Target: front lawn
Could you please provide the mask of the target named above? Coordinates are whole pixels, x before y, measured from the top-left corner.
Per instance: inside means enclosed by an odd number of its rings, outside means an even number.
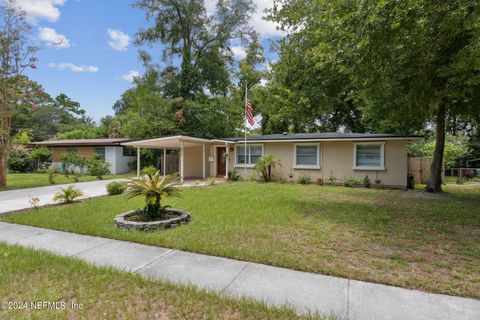
[[[297,317],[292,310],[284,308],[268,308],[263,304],[245,299],[237,299],[221,297],[217,294],[196,289],[192,287],[174,285],[164,281],[148,280],[136,275],[105,268],[94,267],[75,259],[55,256],[44,252],[7,245],[0,243],[0,295],[3,301],[21,303],[19,307],[24,307],[23,302],[44,302],[57,303],[59,310],[51,309],[35,310],[31,308],[18,310],[6,310],[8,305],[0,307],[0,319],[295,319],[299,318],[306,319],[311,317]],[[76,310],[71,307],[72,303],[76,303]],[[78,307],[81,303],[82,309]]]
[[[192,212],[192,222],[177,229],[147,233],[119,230],[113,225],[113,216],[144,204],[142,199],[127,201],[124,196],[98,198],[71,205],[26,210],[26,213],[4,218],[5,221],[131,241],[257,262],[307,271],[461,296],[480,298],[480,187],[445,187],[446,193],[438,195],[425,194],[421,192],[379,189],[357,189],[310,185],[234,183],[202,188],[186,188],[182,198],[167,200],[169,205]]]
[[[7,182],[8,184],[6,188],[0,188],[0,191],[18,189],[39,187],[46,186],[50,186],[48,175],[47,173],[8,173],[7,176]],[[55,178],[55,184],[61,184],[74,183],[73,176],[67,177],[61,174],[57,174]],[[105,180],[109,179],[128,178],[135,176],[131,173],[125,173],[127,174],[113,175],[108,175],[104,176]],[[80,178],[80,182],[92,181],[96,180],[96,177],[88,175],[82,175]]]

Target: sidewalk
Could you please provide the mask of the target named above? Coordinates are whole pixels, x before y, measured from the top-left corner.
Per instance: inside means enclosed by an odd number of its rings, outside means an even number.
[[[300,313],[316,312],[337,315],[342,319],[433,319],[437,320],[446,319],[479,319],[480,311],[480,300],[470,299],[430,293],[371,283],[298,271],[253,263],[127,242],[0,222],[0,241],[48,251],[59,255],[75,257],[90,263],[101,266],[109,266],[153,278],[166,279],[174,283],[193,284],[200,288],[212,290],[230,296],[239,296],[250,297],[277,306],[288,305]]]

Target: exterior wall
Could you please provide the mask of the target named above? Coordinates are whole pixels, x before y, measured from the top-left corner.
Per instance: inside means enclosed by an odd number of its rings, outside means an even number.
[[[202,169],[202,147],[200,146],[198,147],[184,148],[184,177],[187,178],[198,177],[202,177],[203,170]],[[207,153],[208,148],[206,148]]]
[[[68,148],[66,147],[51,147],[52,152],[53,156],[53,162],[61,162],[61,156],[67,153]],[[87,146],[83,147],[76,147],[77,151],[78,154],[83,157],[87,158],[93,155],[94,153],[94,147],[90,147]]]
[[[117,146],[111,146],[109,147],[105,147],[105,161],[111,164],[109,168],[112,174],[118,174],[127,173],[132,170],[128,167],[128,163],[136,160],[136,156],[123,156],[123,147]]]
[[[294,168],[294,149],[295,143],[291,142],[277,142],[263,143],[264,149],[264,154],[275,154],[281,159],[282,167],[277,167],[271,172],[275,177],[292,175],[295,180],[302,174],[310,176],[313,182],[319,179],[327,180],[330,175],[335,176],[340,183],[350,178],[362,180],[367,174],[372,182],[377,179],[380,179],[384,185],[389,186],[402,187],[406,187],[407,169],[408,164],[406,146],[408,142],[401,140],[378,141],[384,143],[384,160],[385,170],[357,170],[353,169],[354,161],[354,141],[328,142],[320,142],[320,169],[298,169]],[[253,168],[247,168],[246,175],[242,164],[236,167],[238,174],[247,177],[255,173]],[[229,158],[230,163],[229,165],[231,171],[235,165],[235,150]],[[263,144],[261,143],[251,143],[254,144]]]
[[[108,162],[110,165],[109,169],[112,174],[117,174],[126,173],[131,171],[129,167],[128,168],[128,163],[136,160],[136,156],[131,156],[129,157],[123,156],[123,147],[117,146],[106,146],[105,149],[105,162]],[[61,169],[61,159],[62,155],[66,154],[68,147],[51,147],[53,155],[53,160],[51,166],[56,167]],[[94,153],[95,147],[81,146],[83,147],[77,147],[77,153],[81,156],[85,158],[91,157]]]

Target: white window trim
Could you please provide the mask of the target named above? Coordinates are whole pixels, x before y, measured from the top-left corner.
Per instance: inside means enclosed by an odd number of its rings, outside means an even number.
[[[252,168],[256,165],[254,164],[243,164],[236,162],[238,161],[237,154],[237,147],[242,147],[246,146],[242,143],[239,143],[235,145],[234,149],[235,165],[233,166],[240,168],[244,168],[246,167],[248,168]],[[264,144],[251,144],[247,143],[247,148],[251,146],[260,146],[262,150],[262,153],[261,155],[263,158],[264,154]]]
[[[319,169],[321,168],[320,163],[320,144],[318,143],[295,143],[294,146],[294,164],[293,169]],[[298,165],[297,162],[297,146],[316,146],[317,148],[317,161],[316,165]]]
[[[385,171],[384,156],[384,150],[385,142],[357,142],[359,143],[354,143],[353,158],[353,170],[375,171]],[[357,158],[357,145],[379,145],[380,147],[380,166],[376,167],[368,166],[357,166],[356,160]]]

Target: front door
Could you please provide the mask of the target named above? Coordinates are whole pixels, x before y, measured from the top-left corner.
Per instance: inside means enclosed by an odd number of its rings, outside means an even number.
[[[217,176],[225,176],[226,174],[226,160],[227,162],[226,155],[226,147],[217,147]]]

